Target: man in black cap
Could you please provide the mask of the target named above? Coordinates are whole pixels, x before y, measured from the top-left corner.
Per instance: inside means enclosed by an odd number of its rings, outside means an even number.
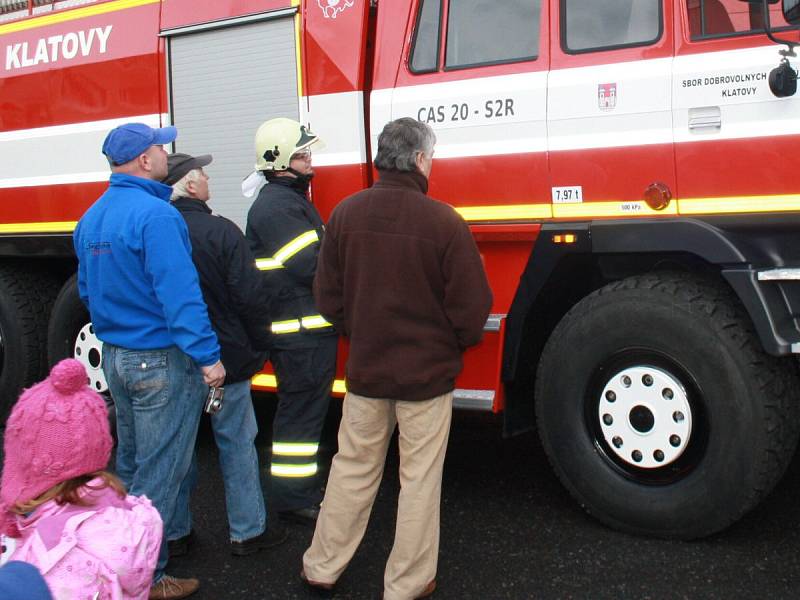
[[[219,455],[224,483],[232,554],[242,556],[280,544],[286,539],[286,530],[274,522],[268,524],[262,489],[260,484],[258,456],[254,441],[258,430],[250,392],[250,378],[263,367],[270,344],[269,300],[262,286],[262,279],[242,232],[232,221],[213,214],[207,204],[210,197],[207,175],[203,168],[212,162],[211,155],[193,156],[177,152],[168,157],[168,174],[162,182],[173,187],[171,200],[187,223],[192,249],[192,259],[198,271],[202,293],[207,305],[212,326],[219,340],[223,362],[226,366],[225,391],[222,409],[210,417]],[[189,496],[196,480],[195,462],[178,498],[182,520],[175,519],[165,534],[170,541],[170,552],[172,556],[186,553],[191,535],[191,515],[188,509]]]

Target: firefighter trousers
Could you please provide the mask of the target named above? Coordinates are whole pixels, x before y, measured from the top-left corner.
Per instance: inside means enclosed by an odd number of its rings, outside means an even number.
[[[330,335],[317,338],[315,345],[310,347],[286,349],[272,348],[270,357],[278,383],[278,405],[273,423],[271,470],[271,506],[278,511],[288,511],[311,507],[321,502],[321,486],[318,475],[319,469],[318,451],[320,438],[328,408],[336,364],[337,336]]]

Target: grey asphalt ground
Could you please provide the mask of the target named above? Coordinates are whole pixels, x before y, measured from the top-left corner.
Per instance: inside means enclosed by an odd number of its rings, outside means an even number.
[[[798,523],[800,516],[800,460],[795,459],[780,485],[757,509],[723,533],[701,541],[683,542],[646,539],[611,531],[585,514],[556,480],[533,433],[504,441],[499,416],[459,412],[455,414],[444,474],[441,540],[438,587],[432,599],[651,599],[674,598],[730,599],[797,598],[800,575]],[[311,540],[312,530],[298,525],[290,526],[290,540],[280,547],[244,558],[229,555],[222,486],[212,435],[205,424],[199,439],[200,480],[193,504],[199,542],[186,557],[175,559],[168,570],[175,575],[200,577],[203,586],[195,599],[255,598],[291,599],[308,597],[298,578],[302,555]],[[380,595],[384,562],[391,548],[398,487],[396,447],[393,443],[369,529],[354,560],[339,582],[337,598],[374,599]],[[262,432],[258,440],[263,462],[267,450],[274,398],[267,395],[255,397]],[[335,450],[336,429],[340,413],[340,400],[333,400],[323,440],[323,456],[326,463]]]
[[[794,599],[800,597],[800,459],[796,456],[785,477],[761,505],[727,530],[712,537],[694,542],[665,541],[631,536],[608,529],[584,513],[557,481],[533,433],[507,440],[501,439],[501,418],[491,415],[455,412],[443,482],[442,532],[437,590],[431,600],[480,599],[654,599]],[[312,529],[291,524],[289,540],[280,547],[243,558],[229,555],[222,482],[210,427],[204,422],[198,439],[199,483],[193,502],[195,528],[199,538],[189,555],[172,560],[168,573],[201,578],[201,590],[192,597],[198,600],[249,599],[293,600],[310,597],[299,580],[300,560],[312,537]],[[382,568],[391,548],[398,488],[396,444],[391,445],[387,466],[369,527],[358,553],[339,582],[336,599],[377,599],[382,589]],[[261,430],[257,441],[264,464],[270,440],[270,427],[275,401],[271,395],[256,395],[256,406]],[[323,437],[323,462],[328,463],[335,450],[336,431],[340,414],[340,400],[333,400]],[[269,501],[269,487],[265,477],[264,488]]]

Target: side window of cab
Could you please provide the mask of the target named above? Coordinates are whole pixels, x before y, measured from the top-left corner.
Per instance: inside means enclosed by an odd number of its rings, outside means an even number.
[[[562,0],[561,15],[562,48],[566,53],[575,54],[650,45],[662,36],[661,0]]]
[[[687,0],[686,5],[690,37],[692,41],[764,33],[763,5],[761,1],[755,2],[750,2],[746,0]],[[779,0],[769,0],[769,11],[771,28],[780,30],[788,26],[783,17]]]
[[[411,72],[419,74],[442,70],[449,71],[480,66],[512,63],[533,60],[539,56],[541,0],[507,0],[500,2],[493,0],[420,0],[409,64]]]

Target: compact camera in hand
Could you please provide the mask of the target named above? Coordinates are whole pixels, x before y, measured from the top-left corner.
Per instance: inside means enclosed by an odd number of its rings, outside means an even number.
[[[204,409],[205,413],[212,415],[218,413],[223,407],[224,387],[210,387],[208,395],[206,400]]]

